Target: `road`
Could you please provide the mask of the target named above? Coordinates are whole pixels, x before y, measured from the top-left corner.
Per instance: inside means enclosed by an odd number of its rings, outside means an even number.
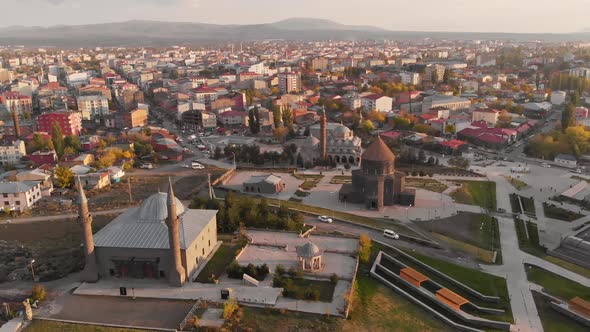
[[[397,240],[389,238],[383,236],[383,232],[366,227],[345,222],[334,219],[333,223],[327,223],[318,221],[316,217],[308,215],[304,215],[304,223],[316,226],[318,230],[327,232],[336,231],[357,236],[361,234],[367,234],[371,239],[380,241],[390,245],[419,252],[426,255],[463,266],[471,268],[479,268],[478,264],[469,256],[459,251],[456,251],[442,244],[443,249],[438,249],[425,246],[412,242],[401,240]]]

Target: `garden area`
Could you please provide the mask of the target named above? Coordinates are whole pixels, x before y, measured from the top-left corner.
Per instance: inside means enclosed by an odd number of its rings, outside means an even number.
[[[535,256],[541,257],[545,256],[545,248],[542,247],[539,242],[538,228],[536,224],[532,222],[523,220],[518,218],[514,218],[515,226],[518,238],[519,246],[522,251],[526,252]]]
[[[529,186],[523,181],[518,179],[511,176],[504,176],[504,177],[515,189],[520,190],[525,189]]]
[[[521,196],[513,193],[514,194],[510,194],[510,201],[513,213],[519,213],[517,214],[523,213],[531,216],[536,217],[535,207],[533,198]],[[522,203],[522,209],[520,204],[519,199]]]
[[[334,175],[330,181],[330,184],[347,184],[352,183],[352,176],[342,175],[336,175],[335,177]]]
[[[579,219],[585,215],[565,209],[549,203],[543,202],[543,206],[544,212],[546,217],[563,221],[570,222]]]
[[[447,185],[433,179],[411,178],[406,178],[406,186],[427,190],[439,193],[441,193],[448,189]]]
[[[303,180],[304,181],[300,186],[301,189],[306,190],[310,190],[316,187],[317,185],[321,180],[324,176],[323,175],[315,174],[307,174],[295,173],[291,175],[299,180]]]
[[[23,331],[28,332],[90,332],[88,331],[95,332],[147,332],[147,330],[137,329],[122,328],[110,327],[95,325],[78,324],[52,321],[39,320],[35,320]]]
[[[327,302],[332,302],[333,295],[335,287],[338,281],[338,277],[334,275],[328,280],[318,280],[304,279],[302,271],[292,267],[287,272],[280,264],[276,268],[273,280],[273,287],[283,288],[283,296],[300,300],[305,300]]]
[[[575,282],[534,265],[526,264],[525,266],[528,280],[544,288],[546,292],[565,301],[568,301],[575,297],[579,297],[587,301],[590,301],[590,288]]]
[[[457,215],[442,219],[414,222],[423,229],[430,232],[437,238],[445,241],[456,247],[477,257],[483,262],[488,263],[494,263],[494,251],[499,251],[496,259],[496,263],[501,263],[499,231],[497,220],[488,215],[459,211]]]
[[[454,181],[456,184],[462,186],[451,193],[451,197],[458,203],[463,204],[480,206],[487,209],[495,211],[496,209],[496,186],[495,182],[489,181]]]
[[[227,235],[223,235],[219,234],[218,238],[223,241],[221,245],[195,279],[194,282],[207,283],[214,283],[223,273],[226,269],[235,259],[240,250],[245,247],[247,243],[247,239],[243,238],[237,238]]]

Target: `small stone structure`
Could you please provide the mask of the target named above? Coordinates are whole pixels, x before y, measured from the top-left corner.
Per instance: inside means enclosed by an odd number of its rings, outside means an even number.
[[[312,272],[322,270],[322,255],[319,248],[313,242],[308,242],[296,248],[298,260],[301,264],[302,271]]]

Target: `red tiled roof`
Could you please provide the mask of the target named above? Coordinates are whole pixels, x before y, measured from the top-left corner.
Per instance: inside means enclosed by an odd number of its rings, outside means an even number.
[[[449,140],[447,141],[441,142],[440,145],[451,148],[452,149],[456,149],[461,146],[466,144],[468,144],[460,140]]]

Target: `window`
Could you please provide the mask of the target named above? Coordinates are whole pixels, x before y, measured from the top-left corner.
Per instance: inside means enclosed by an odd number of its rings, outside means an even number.
[[[204,247],[202,250],[202,254],[204,257],[205,252],[204,254]]]
[[[15,201],[16,206],[17,205],[20,205],[20,201]]]

